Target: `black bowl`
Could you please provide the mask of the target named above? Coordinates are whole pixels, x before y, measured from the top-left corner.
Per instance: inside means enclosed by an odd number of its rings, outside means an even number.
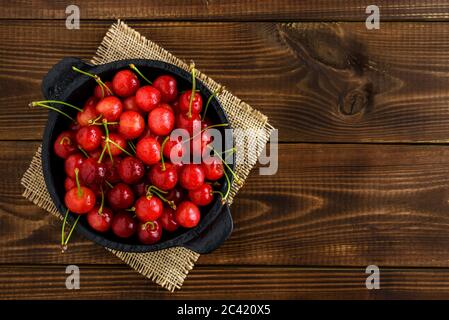
[[[171,74],[177,79],[179,90],[191,89],[191,74],[174,65],[161,61],[140,59],[122,60],[96,66],[90,65],[76,58],[64,58],[50,70],[43,80],[42,89],[45,98],[49,100],[60,100],[82,106],[83,102],[91,95],[96,84],[93,78],[72,71],[72,65],[91,73],[99,75],[103,79],[111,79],[115,72],[122,69],[128,69],[131,62],[152,79],[161,74]],[[201,221],[194,229],[180,229],[172,234],[164,233],[163,237],[159,243],[151,245],[140,244],[135,238],[124,240],[119,240],[110,233],[100,234],[90,228],[84,216],[80,218],[76,230],[87,238],[107,248],[129,252],[149,252],[177,246],[183,246],[200,253],[210,252],[222,244],[232,231],[232,220],[228,205],[223,205],[217,196],[209,206],[201,208]],[[51,197],[60,213],[64,215],[67,209],[64,203],[64,161],[53,154],[53,144],[56,138],[60,133],[68,128],[69,120],[55,112],[50,112],[43,138],[42,155],[42,162],[45,181]],[[218,100],[213,98],[209,107],[208,115],[213,123],[229,123],[227,116]],[[212,93],[201,81],[197,80],[197,88],[205,99],[210,97]],[[228,184],[224,178],[221,182],[221,191],[225,190]],[[73,213],[68,215],[68,222],[73,223],[76,217]],[[75,111],[64,107],[65,112],[75,116]],[[235,161],[229,166],[233,169]]]

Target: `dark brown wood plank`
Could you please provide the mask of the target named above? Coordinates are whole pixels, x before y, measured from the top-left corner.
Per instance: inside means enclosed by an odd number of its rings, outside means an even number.
[[[244,265],[363,266],[374,264],[381,266],[438,267],[449,267],[449,229],[448,200],[449,170],[447,164],[449,149],[444,146],[394,146],[287,144],[280,146],[279,172],[274,176],[260,176],[255,170],[237,197],[232,207],[235,229],[229,240],[214,253],[200,257],[199,264]],[[58,221],[20,197],[22,191],[19,180],[37,146],[38,142],[0,142],[0,173],[0,263],[52,264],[57,263],[118,263],[117,259],[112,257],[101,248],[75,234],[68,253],[61,254],[58,246],[60,225]]]
[[[229,267],[225,266],[207,267],[196,267],[188,276],[181,290],[171,293],[145,279],[140,275],[124,266],[100,266],[80,265],[80,290],[67,290],[65,286],[66,274],[64,265],[21,266],[11,265],[0,266],[1,299],[163,299],[447,299],[449,295],[449,269],[380,269],[380,290],[366,290],[365,283],[367,275],[364,268],[342,268],[254,267]]]
[[[136,22],[131,25],[184,60],[194,59],[200,69],[223,84],[238,96],[269,116],[271,123],[280,130],[280,140],[295,142],[420,142],[435,143],[448,141],[449,109],[449,55],[446,44],[449,39],[449,25],[445,23],[384,23],[379,31],[367,31],[362,23],[321,24],[307,23],[291,25],[268,23],[160,23]],[[65,30],[62,21],[0,21],[0,39],[2,43],[0,63],[0,84],[3,94],[0,100],[0,140],[13,140],[40,139],[46,120],[46,111],[30,110],[26,107],[30,100],[40,98],[40,80],[48,69],[64,56],[76,56],[87,59],[92,56],[108,27],[109,22],[89,22],[79,31]]]
[[[314,21],[345,20],[364,21],[368,15],[364,12],[368,5],[373,5],[372,1],[364,0],[360,1],[352,0],[343,1],[333,0],[298,1],[292,0],[279,0],[275,1],[267,0],[195,0],[183,1],[181,5],[177,0],[132,0],[120,3],[110,0],[93,1],[79,0],[75,3],[80,7],[81,19],[112,19],[116,18],[127,19],[176,20],[283,20],[310,20]],[[380,7],[381,16],[383,20],[439,20],[448,18],[448,2],[433,0],[422,1],[414,0],[397,0],[393,1],[379,0],[374,3]],[[0,6],[0,18],[19,19],[66,19],[65,9],[70,3],[60,0],[48,2],[43,0],[33,1],[29,0],[18,3],[4,0]]]

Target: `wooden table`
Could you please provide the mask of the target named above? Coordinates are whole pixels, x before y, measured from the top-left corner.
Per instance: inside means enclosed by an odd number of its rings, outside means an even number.
[[[118,5],[112,1],[75,1],[81,10],[81,30],[66,30],[65,23],[67,2],[36,0],[14,5],[11,0],[0,3],[0,151],[0,298],[169,298],[286,298],[449,298],[449,104],[449,1],[376,1],[381,11],[380,30],[367,30],[365,8],[373,1],[294,1],[190,0],[180,7],[175,0],[153,1],[129,0]],[[75,234],[68,254],[61,254],[59,248],[60,222],[24,199],[19,181],[41,139],[47,116],[45,110],[29,111],[27,103],[40,98],[40,81],[51,65],[66,56],[90,58],[115,17],[125,19],[129,25],[184,60],[194,59],[198,67],[245,101],[268,115],[272,124],[279,129],[279,172],[274,176],[261,176],[253,172],[233,205],[235,231],[225,245],[212,254],[202,256],[180,291],[172,294],[146,280],[103,249]],[[65,289],[65,266],[75,264],[81,268],[81,290]],[[367,290],[365,268],[371,264],[380,266],[381,290]]]

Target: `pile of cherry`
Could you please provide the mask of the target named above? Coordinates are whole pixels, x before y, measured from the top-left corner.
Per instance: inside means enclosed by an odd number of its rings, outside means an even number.
[[[179,93],[176,78],[170,75],[160,75],[151,82],[133,64],[130,68],[118,71],[110,81],[103,82],[99,77],[73,67],[73,70],[94,78],[97,83],[92,96],[85,101],[83,109],[66,102],[46,100],[32,103],[33,106],[46,107],[62,114],[72,120],[69,127],[54,140],[54,153],[65,161],[65,204],[67,208],[66,219],[69,212],[79,215],[68,236],[64,233],[64,220],[61,244],[66,246],[72,232],[81,215],[85,216],[90,227],[100,233],[112,232],[119,239],[137,238],[142,244],[154,244],[160,240],[163,232],[173,232],[180,228],[194,228],[201,219],[199,206],[208,206],[217,195],[224,201],[229,193],[229,182],[226,194],[214,189],[224,175],[230,181],[224,165],[228,167],[221,156],[199,164],[171,161],[170,155],[174,153],[181,157],[186,147],[186,141],[169,139],[171,132],[177,128],[185,129],[190,135],[189,148],[205,154],[212,140],[207,129],[221,125],[214,125],[205,117],[212,95],[203,109],[203,96],[196,90],[194,68],[192,68],[192,89]],[[53,105],[57,103],[77,110],[76,119]],[[194,126],[200,126],[201,139],[192,139]],[[198,149],[193,147],[192,143],[199,143]]]

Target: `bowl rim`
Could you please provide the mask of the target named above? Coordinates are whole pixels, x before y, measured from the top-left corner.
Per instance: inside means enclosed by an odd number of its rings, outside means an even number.
[[[221,211],[223,206],[219,197],[216,197],[207,214],[203,215],[199,223],[195,228],[189,229],[175,237],[158,243],[149,245],[136,243],[137,244],[124,243],[106,238],[101,234],[82,224],[78,224],[76,228],[78,232],[90,240],[110,249],[128,252],[146,252],[155,251],[176,246],[181,246],[198,237],[217,217]],[[53,133],[55,128],[56,122],[60,115],[55,112],[49,112],[48,120],[44,131],[42,149],[42,166],[46,185],[50,195],[56,207],[63,216],[67,209],[64,203],[64,200],[59,197],[54,181],[54,175],[51,166],[52,145],[55,138]],[[100,76],[104,73],[109,72],[116,71],[127,68],[132,63],[138,67],[155,68],[181,78],[191,84],[191,74],[185,70],[173,64],[158,60],[146,59],[125,59],[99,65],[89,65],[89,72]],[[61,93],[58,99],[62,101],[68,100],[79,87],[90,81],[95,85],[94,79],[79,73],[67,86]],[[221,123],[229,123],[224,129],[232,129],[229,119],[218,98],[214,96],[209,107],[214,109],[220,119]],[[213,94],[204,83],[197,76],[196,81],[196,86],[203,96],[208,98]],[[70,213],[67,218],[68,223],[73,224],[77,215]],[[232,164],[229,165],[233,171],[235,168],[235,154],[234,152]],[[222,191],[227,185],[227,181],[223,182]],[[231,185],[233,180],[233,174],[229,175]],[[232,132],[232,140],[234,136]]]

